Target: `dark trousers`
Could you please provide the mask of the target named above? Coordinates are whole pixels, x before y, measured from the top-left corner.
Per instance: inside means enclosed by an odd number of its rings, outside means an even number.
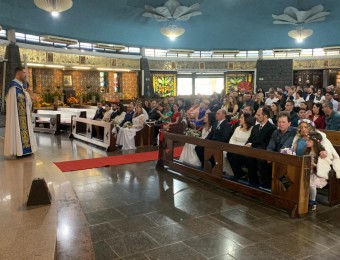
[[[202,167],[204,167],[204,147],[200,146],[196,146],[195,149],[197,155],[201,163]],[[213,157],[209,159],[210,162],[212,167],[214,167],[216,163],[215,162],[214,158]]]
[[[261,180],[261,185],[266,188],[270,188],[271,186],[271,167],[267,162],[267,161],[254,158],[248,158],[246,162],[246,165],[248,169],[249,184],[252,185],[258,186],[260,185],[260,181],[259,174],[260,172]]]
[[[261,170],[260,168],[261,185],[265,188],[271,189],[272,177],[272,164],[267,164],[269,163],[265,161],[263,164]]]
[[[246,159],[246,157],[237,154],[231,153],[227,153],[227,157],[234,174],[234,177],[237,179],[239,179],[245,175],[242,169],[242,165],[243,166]]]

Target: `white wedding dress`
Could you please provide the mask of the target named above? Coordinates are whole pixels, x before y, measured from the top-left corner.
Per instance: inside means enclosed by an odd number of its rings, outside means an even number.
[[[119,145],[122,145],[122,150],[136,149],[134,137],[138,131],[142,130],[146,122],[147,118],[144,113],[132,119],[132,127],[130,128],[126,128],[120,127],[117,137],[116,143]]]
[[[187,143],[184,146],[184,147],[180,156],[179,160],[188,164],[196,166],[201,166],[202,164],[199,159],[195,151],[195,149],[196,145]],[[206,131],[203,127],[201,139],[205,139],[207,137],[211,130],[211,128],[210,128],[207,130]]]

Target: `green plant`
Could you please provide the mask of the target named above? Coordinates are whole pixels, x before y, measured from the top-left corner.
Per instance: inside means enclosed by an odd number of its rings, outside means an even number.
[[[44,101],[44,102],[49,103],[53,103],[54,101],[54,97],[55,95],[53,93],[47,92],[43,94],[42,97]]]

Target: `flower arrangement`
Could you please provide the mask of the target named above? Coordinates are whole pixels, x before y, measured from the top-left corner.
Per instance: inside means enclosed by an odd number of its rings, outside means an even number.
[[[62,101],[58,100],[56,105],[59,106],[64,106],[64,103]]]
[[[32,100],[33,106],[36,107],[41,107],[41,105],[43,102],[43,98],[39,95],[33,95]]]
[[[80,101],[78,99],[74,97],[71,97],[67,99],[67,103],[72,104],[76,104]]]
[[[280,150],[280,153],[285,154],[292,155],[296,155],[295,151],[291,148],[284,148]]]
[[[203,134],[199,131],[195,129],[190,128],[186,128],[184,132],[185,135],[191,137],[197,137],[197,138],[201,137],[201,134]]]
[[[123,126],[125,128],[130,128],[128,129],[132,128],[133,124],[130,122],[125,122]]]
[[[51,103],[43,102],[41,103],[41,107],[50,107],[51,105]]]

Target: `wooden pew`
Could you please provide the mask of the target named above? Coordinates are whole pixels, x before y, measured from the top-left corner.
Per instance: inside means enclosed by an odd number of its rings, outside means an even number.
[[[135,143],[136,147],[144,147],[153,145],[154,135],[155,129],[155,125],[153,124],[146,124],[143,128],[143,129],[137,132],[135,138]]]
[[[61,124],[60,120],[61,120],[60,114],[44,114],[32,113],[33,125],[33,130],[36,132],[40,132],[51,133],[55,135],[61,134],[60,133],[60,128]],[[43,116],[44,120],[40,120]]]
[[[111,151],[115,150],[116,139],[112,132],[113,125],[111,123],[83,118],[72,116],[71,133],[69,137],[74,138],[102,147],[106,149],[106,151]],[[103,127],[104,131],[103,140],[99,139],[92,136],[93,127],[96,126]]]
[[[263,150],[234,145],[208,140],[204,140],[165,132],[163,141],[159,147],[159,159],[157,165],[157,169],[164,169],[164,166],[168,166],[169,168],[182,174],[212,183],[217,186],[222,188],[226,188],[257,198],[275,206],[288,210],[291,217],[304,217],[308,212],[309,190],[311,156],[306,156],[300,157],[271,152]],[[272,192],[261,189],[257,189],[224,177],[222,172],[223,168],[223,151],[227,151],[249,157],[272,161],[273,165],[272,182]],[[175,144],[189,143],[206,147],[205,148],[204,168],[198,168],[173,159],[173,151]],[[213,168],[209,160],[213,155],[216,164]],[[286,188],[283,184],[283,178],[289,181],[290,186]]]

